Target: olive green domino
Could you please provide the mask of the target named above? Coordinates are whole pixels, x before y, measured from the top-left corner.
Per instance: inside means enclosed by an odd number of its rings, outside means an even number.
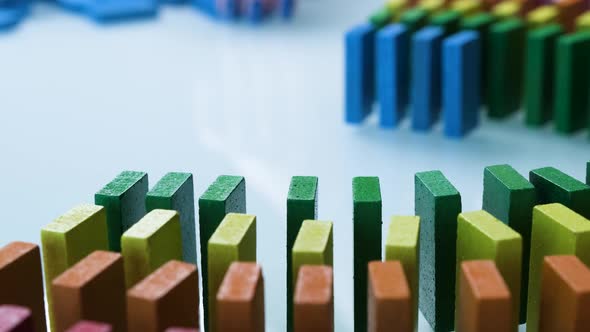
[[[582,182],[552,167],[543,168],[532,170],[529,175],[530,182],[535,186],[537,190],[538,200],[539,204],[556,203],[560,203],[568,207],[586,218],[590,218],[590,187]]]
[[[102,189],[95,194],[95,204],[100,205],[105,207],[109,241],[109,250],[119,252],[121,249],[121,235],[146,214],[145,197],[148,190],[148,176],[146,172],[128,171],[123,171]]]
[[[330,221],[305,220],[302,225],[296,239],[292,252],[293,265],[292,268],[292,275],[293,285],[297,284],[297,277],[300,267],[304,265],[324,265],[333,266],[333,223]]]

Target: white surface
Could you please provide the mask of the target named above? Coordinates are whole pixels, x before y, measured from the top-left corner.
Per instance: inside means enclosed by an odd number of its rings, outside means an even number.
[[[484,166],[508,162],[524,174],[535,167],[554,165],[576,177],[583,178],[590,145],[586,132],[573,138],[560,137],[549,128],[539,131],[525,129],[519,117],[499,123],[486,123],[463,142],[444,139],[439,129],[429,134],[414,134],[406,126],[394,132],[378,129],[374,119],[359,129],[343,125],[343,30],[362,20],[382,2],[377,0],[304,0],[296,20],[288,25],[278,21],[255,28],[247,24],[227,25],[212,21],[189,9],[166,7],[158,20],[103,27],[47,6],[36,6],[33,17],[13,33],[0,35],[0,183],[1,224],[0,245],[16,240],[39,242],[39,229],[75,204],[93,201],[93,194],[123,169],[147,170],[152,185],[167,171],[189,171],[195,173],[197,197],[220,174],[243,174],[247,180],[248,212],[258,215],[258,255],[266,278],[268,331],[283,331],[285,306],[283,298],[284,280],[285,200],[291,175],[316,175],[320,177],[319,218],[335,221],[335,304],[337,331],[352,331],[352,216],[351,177],[361,175],[379,175],[382,183],[384,230],[391,214],[413,214],[413,173],[440,168],[462,193],[464,210],[480,209]],[[422,320],[421,331],[429,331]]]

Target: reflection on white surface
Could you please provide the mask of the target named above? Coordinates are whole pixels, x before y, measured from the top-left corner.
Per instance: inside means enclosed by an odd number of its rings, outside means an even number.
[[[39,228],[77,203],[93,201],[93,193],[123,169],[147,170],[152,185],[167,171],[189,171],[195,174],[197,196],[220,174],[238,174],[246,176],[249,212],[258,216],[258,256],[263,268],[268,295],[266,299],[268,331],[284,331],[285,302],[277,290],[284,290],[285,200],[291,175],[316,175],[320,177],[319,219],[334,221],[336,331],[352,331],[352,224],[351,177],[361,175],[380,175],[385,230],[391,214],[413,214],[413,173],[440,168],[462,193],[464,210],[481,209],[483,167],[508,162],[524,174],[531,169],[551,164],[582,179],[590,145],[585,134],[568,139],[547,128],[538,131],[525,129],[519,117],[501,123],[484,121],[481,127],[463,141],[444,140],[440,129],[427,134],[411,133],[406,123],[397,131],[378,130],[375,119],[357,129],[342,124],[343,80],[342,33],[346,28],[361,20],[382,1],[303,0],[295,21],[288,24],[278,21],[259,27],[218,24],[195,12],[167,7],[157,20],[103,27],[47,6],[37,8],[32,18],[13,33],[0,36],[0,150],[2,154],[0,196],[3,230],[0,234],[0,246],[15,239],[39,242]],[[421,331],[431,330],[421,320]]]

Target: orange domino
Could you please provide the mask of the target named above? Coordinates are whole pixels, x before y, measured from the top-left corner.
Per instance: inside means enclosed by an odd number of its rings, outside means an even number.
[[[320,265],[302,265],[298,273],[294,296],[294,332],[308,332],[319,331],[328,332],[333,331],[334,324],[333,295],[333,282],[332,267]]]
[[[264,294],[264,283],[262,273],[260,266],[255,263],[233,262],[230,266],[224,277],[216,297],[217,305],[217,330],[220,332],[265,332]]]
[[[173,260],[165,264],[127,291],[127,310],[128,332],[159,332],[173,326],[180,326],[190,328],[198,328],[199,293],[198,286],[198,273],[195,265]]]
[[[17,305],[29,308],[32,313],[32,319],[36,332],[42,332],[46,331],[45,307],[44,303],[43,284],[41,265],[40,251],[38,246],[34,244],[22,242],[13,242],[0,249],[0,303]]]
[[[82,320],[93,320],[103,322],[111,325],[114,332],[125,331],[126,326],[125,285],[125,280],[122,256],[117,253],[102,251],[95,251],[77,263],[53,280],[52,285],[52,292],[53,300],[56,305],[54,315],[54,325],[57,331],[63,331]]]
[[[389,331],[410,332],[414,330],[413,325],[413,318],[412,301],[410,293],[410,289],[401,264],[399,261],[375,261],[368,264],[368,332],[382,332]]]
[[[590,269],[575,256],[545,256],[542,275],[540,316],[539,329],[540,332],[558,331],[563,332],[577,332],[590,331]]]
[[[555,3],[559,9],[559,20],[562,25],[566,31],[571,32],[575,30],[576,26],[575,22],[577,17],[583,13],[585,9],[585,4],[583,0],[559,0]]]
[[[513,310],[512,312],[511,296],[509,289],[492,260],[475,260],[473,261],[466,261],[461,264],[461,271],[459,289],[459,299],[456,313],[457,317],[457,321],[456,332],[486,332],[509,331],[513,331],[512,318]]]

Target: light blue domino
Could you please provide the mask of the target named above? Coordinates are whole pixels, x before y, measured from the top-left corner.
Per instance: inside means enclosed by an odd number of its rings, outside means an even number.
[[[159,0],[102,0],[100,1],[91,1],[87,9],[88,15],[92,17],[95,21],[106,23],[115,21],[156,16],[159,8]]]

